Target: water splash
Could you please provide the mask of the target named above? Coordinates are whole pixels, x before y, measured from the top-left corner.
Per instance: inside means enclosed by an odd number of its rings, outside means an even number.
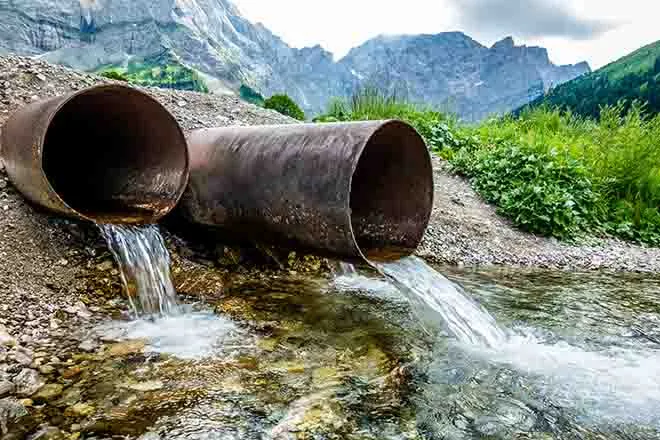
[[[251,338],[232,321],[226,318],[218,316],[211,310],[195,310],[190,306],[184,304],[181,308],[181,313],[175,316],[164,316],[153,319],[141,319],[130,321],[114,321],[104,324],[97,328],[98,334],[106,339],[119,341],[132,340],[144,340],[146,344],[145,352],[171,354],[181,359],[196,360],[214,357],[220,357],[225,358],[245,348],[253,345]]]
[[[459,342],[490,347],[496,347],[501,345],[507,340],[504,332],[497,324],[495,320],[486,310],[473,300],[460,288],[417,257],[408,257],[398,261],[385,263],[371,262],[385,277],[414,303],[421,303],[440,315],[448,330]]]
[[[176,300],[176,292],[172,283],[170,273],[170,258],[163,239],[156,225],[138,226],[104,224],[99,227],[112,253],[119,265],[123,282],[126,289],[133,313],[137,316],[148,315],[158,315],[162,316],[175,315],[179,313],[179,307]]]

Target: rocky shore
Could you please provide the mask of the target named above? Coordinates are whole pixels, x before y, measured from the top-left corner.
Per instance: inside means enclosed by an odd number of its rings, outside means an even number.
[[[25,424],[26,432],[40,425],[40,439],[78,438],[81,427],[77,422],[94,410],[68,387],[76,377],[91,368],[93,359],[103,358],[109,353],[131,349],[94,337],[93,328],[108,317],[119,317],[128,308],[121,290],[119,275],[100,235],[93,226],[54,217],[29,205],[11,185],[4,171],[0,166],[0,437],[4,438],[13,420],[30,412],[30,408],[56,399],[61,402],[63,414],[72,418],[67,434],[49,425],[47,420],[36,418]],[[434,158],[436,197],[432,221],[419,255],[435,263],[450,265],[499,265],[569,269],[573,270],[594,269],[647,272],[660,272],[660,251],[606,239],[578,245],[568,244],[523,233],[514,228],[479,198],[466,181],[451,174],[440,159]],[[29,102],[105,82],[105,79],[26,58],[3,55],[0,59],[0,125],[16,109]],[[185,129],[227,125],[292,123],[288,117],[244,103],[235,97],[163,90],[147,90],[172,112]],[[229,277],[242,276],[250,269],[235,265],[234,251],[219,246],[209,255],[192,251],[182,240],[165,232],[173,260],[175,284],[180,292],[203,291],[208,295],[220,294]],[[299,271],[294,260],[284,260],[283,266],[291,271]]]

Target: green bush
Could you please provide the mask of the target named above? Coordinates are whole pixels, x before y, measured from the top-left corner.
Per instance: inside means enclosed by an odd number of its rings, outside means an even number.
[[[302,109],[287,95],[283,94],[275,95],[265,100],[264,108],[275,110],[280,113],[298,120],[305,121],[305,115]]]
[[[326,113],[314,119],[317,122],[328,122],[395,119],[404,121],[412,125],[429,144],[431,142],[435,127],[442,123],[447,124],[454,121],[445,114],[418,106],[401,99],[395,94],[386,94],[375,88],[366,87],[357,91],[347,100],[336,98],[329,103]]]
[[[562,238],[567,238],[587,229],[598,222],[594,213],[598,212],[599,198],[593,190],[592,183],[584,166],[565,152],[555,150],[541,151],[527,145],[518,146],[505,141],[491,147],[477,150],[476,154],[466,149],[462,149],[452,158],[453,166],[457,171],[473,177],[472,181],[475,188],[486,200],[497,205],[500,213],[509,218],[518,226],[530,232]]]
[[[527,231],[564,239],[583,234],[601,235],[606,234],[654,245],[660,245],[660,115],[649,120],[645,107],[637,103],[623,103],[601,109],[599,122],[547,107],[523,110],[520,115],[489,120],[474,126],[462,126],[451,116],[415,105],[373,89],[362,89],[348,100],[333,100],[324,114],[314,120],[321,122],[385,119],[401,119],[413,125],[425,139],[429,147],[450,163],[454,170],[469,177],[475,188],[487,201],[496,205],[499,212]]]
[[[99,72],[101,76],[112,79],[129,82],[136,85],[203,92],[208,94],[209,90],[204,81],[196,71],[185,66],[176,60],[165,57],[149,60],[134,60],[128,63],[127,67],[118,67],[108,68]]]

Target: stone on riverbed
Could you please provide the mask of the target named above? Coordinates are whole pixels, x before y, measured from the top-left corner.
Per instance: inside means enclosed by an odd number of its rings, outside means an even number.
[[[13,383],[9,381],[5,380],[0,380],[0,398],[4,397],[14,392],[15,387]]]
[[[25,368],[12,380],[16,388],[16,394],[21,397],[27,397],[31,396],[39,390],[44,384],[38,372],[29,368]]]
[[[28,414],[23,405],[20,404],[16,399],[12,398],[6,398],[4,399],[0,399],[0,434],[5,435],[8,431],[9,424],[15,420]]]
[[[38,402],[47,402],[51,401],[55,399],[61,395],[63,391],[63,386],[59,384],[45,384],[34,396],[34,400]]]

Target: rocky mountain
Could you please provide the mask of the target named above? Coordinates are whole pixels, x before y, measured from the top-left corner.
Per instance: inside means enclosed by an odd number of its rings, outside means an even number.
[[[261,24],[252,24],[227,0],[0,0],[0,51],[36,56],[75,68],[89,71],[168,53],[168,57],[196,70],[215,92],[233,92],[245,83],[266,95],[282,92],[290,94],[310,115],[322,111],[330,97],[350,95],[357,87],[368,85],[394,90],[412,100],[445,107],[468,119],[479,119],[491,113],[511,110],[537,97],[550,87],[590,71],[585,63],[572,66],[555,66],[549,60],[545,49],[515,45],[510,37],[490,48],[485,47],[461,33],[375,38],[354,49],[343,59],[336,62],[331,54],[319,46],[300,49],[290,47]]]

